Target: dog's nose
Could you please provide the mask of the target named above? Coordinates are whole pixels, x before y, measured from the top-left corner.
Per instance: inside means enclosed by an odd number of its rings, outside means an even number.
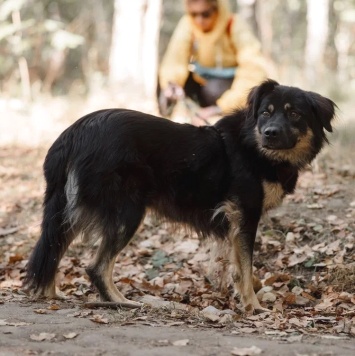
[[[276,127],[271,126],[271,127],[266,128],[264,131],[264,135],[268,138],[276,138],[278,137],[280,133],[280,129]]]

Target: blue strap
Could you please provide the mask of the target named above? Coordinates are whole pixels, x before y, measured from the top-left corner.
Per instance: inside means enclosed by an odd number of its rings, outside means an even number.
[[[230,79],[234,78],[237,68],[238,67],[229,67],[225,68],[213,67],[204,67],[200,65],[196,62],[191,62],[189,68],[190,66],[190,70],[206,80],[215,78],[224,79]]]

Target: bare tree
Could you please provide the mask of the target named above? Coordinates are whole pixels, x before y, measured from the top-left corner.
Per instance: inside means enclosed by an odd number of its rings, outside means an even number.
[[[161,0],[115,0],[114,21],[109,69],[110,80],[111,84],[124,83],[126,88],[129,86],[138,94],[139,93],[149,97],[153,97],[155,93],[157,76],[158,54],[158,38],[160,26],[161,10]]]
[[[236,0],[238,12],[242,18],[251,25],[256,33],[257,29],[257,25],[255,16],[255,12],[256,0]]]
[[[273,28],[273,20],[272,22],[273,17],[272,15],[275,8],[275,2],[269,0],[268,2],[260,0],[256,0],[255,14],[257,23],[258,31],[258,35],[262,44],[263,52],[269,58],[273,57],[272,56]]]
[[[22,54],[18,60],[19,70],[21,81],[22,92],[23,98],[25,102],[29,102],[31,99],[31,89],[29,72],[27,60]],[[17,10],[12,12],[12,17],[13,23],[16,27],[21,28],[21,24],[22,22],[19,9]],[[18,39],[19,41],[22,37],[22,32],[18,30]]]
[[[329,0],[307,0],[307,34],[305,51],[306,79],[312,85],[319,77],[323,69],[323,58],[326,47],[328,35],[329,17]]]

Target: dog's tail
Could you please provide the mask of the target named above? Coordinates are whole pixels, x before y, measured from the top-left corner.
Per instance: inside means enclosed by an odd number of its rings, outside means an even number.
[[[44,173],[46,181],[46,189],[44,199],[44,205],[41,236],[36,245],[27,265],[27,273],[24,282],[24,286],[26,290],[40,296],[55,297],[55,276],[57,268],[61,258],[74,237],[69,225],[65,217],[65,213],[67,202],[65,191],[65,187],[67,179],[66,171],[70,152],[70,145],[64,145],[59,137],[49,151],[44,163]]]

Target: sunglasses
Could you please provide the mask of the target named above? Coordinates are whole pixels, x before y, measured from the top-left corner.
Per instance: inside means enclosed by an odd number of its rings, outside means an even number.
[[[204,19],[210,18],[214,13],[217,10],[214,8],[209,8],[211,9],[200,12],[190,12],[189,15],[193,18],[202,17]]]

